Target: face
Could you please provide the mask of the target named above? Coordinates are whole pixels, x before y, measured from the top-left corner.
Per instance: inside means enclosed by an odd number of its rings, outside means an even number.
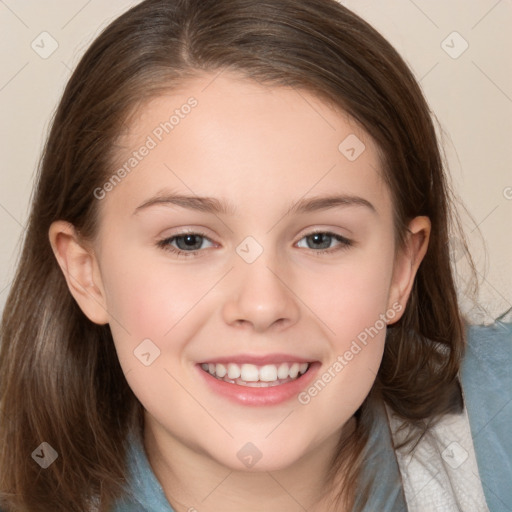
[[[96,191],[101,225],[93,244],[94,276],[123,370],[132,389],[146,410],[146,425],[169,443],[196,452],[230,468],[245,469],[261,454],[257,470],[284,469],[336,438],[373,386],[383,352],[386,322],[390,325],[401,316],[410,276],[400,263],[394,243],[391,194],[381,178],[381,165],[376,145],[357,124],[308,93],[285,88],[267,87],[224,73],[216,78],[206,75],[146,104],[119,142],[118,161],[110,181]]]

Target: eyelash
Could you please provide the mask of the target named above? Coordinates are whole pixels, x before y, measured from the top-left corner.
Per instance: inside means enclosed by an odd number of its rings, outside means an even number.
[[[192,236],[198,236],[206,239],[211,242],[208,236],[200,232],[183,232],[158,241],[156,245],[163,250],[174,254],[177,256],[186,258],[196,256],[203,250],[188,251],[184,251],[170,245],[175,239],[191,235]],[[323,249],[320,250],[308,249],[318,256],[329,253],[333,253],[338,251],[347,249],[353,245],[352,241],[338,234],[327,231],[317,230],[319,231],[314,231],[303,236],[299,241],[314,235],[319,234],[330,236],[341,244],[337,248]]]

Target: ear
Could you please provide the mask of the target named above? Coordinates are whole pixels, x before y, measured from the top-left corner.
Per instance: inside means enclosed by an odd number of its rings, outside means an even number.
[[[390,290],[388,308],[391,308],[393,304],[400,303],[402,307],[399,312],[390,324],[399,320],[405,310],[406,304],[412,289],[418,268],[426,253],[430,236],[431,228],[431,223],[429,218],[425,216],[419,216],[411,220],[408,226],[405,244],[403,248],[397,252],[395,259],[392,279]]]
[[[81,239],[73,225],[67,222],[58,220],[52,223],[49,232],[49,238],[54,254],[66,280],[69,290],[85,315],[93,322],[99,324],[106,324],[110,320],[106,307],[105,295],[96,258],[91,248],[86,246],[85,242]]]

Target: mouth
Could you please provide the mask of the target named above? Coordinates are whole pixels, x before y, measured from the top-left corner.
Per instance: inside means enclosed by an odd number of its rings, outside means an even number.
[[[306,373],[309,369],[312,363],[290,361],[277,364],[273,364],[257,365],[249,363],[240,364],[232,362],[228,363],[202,363],[200,366],[202,370],[218,380],[231,384],[250,387],[259,388],[279,386],[296,380]]]
[[[313,381],[321,366],[320,361],[313,361],[309,362],[305,359],[299,359],[289,355],[274,355],[266,357],[239,356],[235,361],[225,358],[201,362],[195,365],[201,380],[214,395],[223,397],[235,403],[245,406],[271,406],[280,404],[293,399]]]

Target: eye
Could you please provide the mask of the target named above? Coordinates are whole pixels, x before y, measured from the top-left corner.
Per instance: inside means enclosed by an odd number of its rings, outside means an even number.
[[[331,232],[317,231],[307,235],[300,240],[297,244],[298,247],[305,247],[299,244],[304,240],[306,241],[307,248],[313,249],[315,254],[333,253],[347,248],[353,245],[352,241],[340,235]],[[338,244],[332,247],[333,242]]]
[[[206,248],[202,245],[207,240],[213,247],[213,244],[210,239],[206,237],[203,233],[189,232],[175,235],[164,239],[157,242],[157,246],[178,256],[183,257],[188,257],[197,255],[200,250]]]
[[[157,246],[162,249],[177,255],[179,257],[188,257],[197,256],[204,248],[204,242],[209,243],[211,248],[214,244],[205,234],[197,232],[187,232],[178,234],[161,240],[157,242]],[[333,253],[347,248],[353,245],[352,241],[340,235],[330,232],[320,231],[316,231],[305,236],[297,242],[297,247],[304,247],[313,250],[314,254],[318,255],[326,253]],[[306,247],[302,244],[303,239],[306,243]]]

